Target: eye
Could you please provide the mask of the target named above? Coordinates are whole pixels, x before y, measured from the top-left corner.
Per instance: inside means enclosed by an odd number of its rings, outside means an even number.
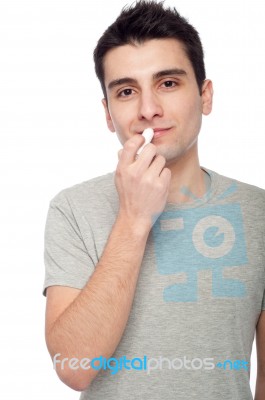
[[[125,89],[121,91],[118,93],[118,97],[127,97],[131,95],[132,95],[133,91],[133,90],[128,88],[126,89]]]
[[[178,85],[177,82],[170,80],[166,80],[168,81],[164,81],[162,84],[162,87],[164,84],[164,87],[169,88],[174,87]]]

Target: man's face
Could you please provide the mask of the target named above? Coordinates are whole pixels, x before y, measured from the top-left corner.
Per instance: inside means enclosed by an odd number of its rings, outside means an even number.
[[[104,58],[105,83],[107,94],[107,101],[103,99],[108,127],[112,132],[116,132],[119,140],[123,144],[134,135],[142,133],[144,129],[151,127],[156,132],[152,141],[157,147],[158,153],[164,156],[169,164],[178,160],[190,150],[191,155],[197,144],[197,140],[202,120],[202,114],[208,115],[211,111],[212,101],[212,83],[208,80],[204,81],[202,97],[200,96],[194,72],[191,64],[184,51],[181,43],[174,39],[153,39],[141,44],[120,46],[109,51]]]

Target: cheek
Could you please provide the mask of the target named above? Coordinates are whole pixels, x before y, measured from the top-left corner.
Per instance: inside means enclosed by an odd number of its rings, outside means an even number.
[[[123,118],[122,119],[119,115],[119,118],[115,113],[111,113],[111,115],[112,123],[119,141],[123,146],[127,139],[128,139],[126,133],[128,130],[128,128],[125,120],[123,115]]]
[[[120,113],[110,108],[109,113],[110,111],[110,115],[112,122],[112,123],[114,127],[116,132],[118,132],[120,129],[121,124],[122,126],[121,119],[122,118],[118,118],[119,114]]]
[[[201,102],[199,98],[194,99],[194,96],[193,96],[182,102],[187,106],[182,107],[182,110],[183,122],[191,133],[197,133],[200,128],[202,120],[202,115]]]
[[[128,107],[121,107],[113,109],[110,110],[110,114],[114,128],[119,138],[123,138],[124,137],[125,142],[128,138],[132,129],[132,127],[135,123],[135,110],[131,110],[131,108],[127,106]]]

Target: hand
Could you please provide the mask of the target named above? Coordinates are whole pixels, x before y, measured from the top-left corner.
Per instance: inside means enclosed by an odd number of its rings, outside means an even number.
[[[116,171],[115,178],[115,184],[119,195],[120,205],[119,214],[131,221],[136,223],[140,222],[144,222],[151,228],[155,221],[164,209],[168,194],[171,177],[171,171],[165,167],[166,159],[161,155],[157,154],[156,146],[152,143],[146,145],[140,155],[136,157],[137,151],[144,142],[144,138],[139,134],[126,141],[123,149],[119,150],[118,154],[119,160]]]

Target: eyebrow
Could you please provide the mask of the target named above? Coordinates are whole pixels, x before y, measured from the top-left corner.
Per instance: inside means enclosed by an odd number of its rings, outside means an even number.
[[[153,75],[153,80],[156,80],[169,75],[174,75],[187,76],[187,72],[185,70],[177,68],[173,68],[175,69],[168,69],[160,71],[154,74]],[[108,89],[110,90],[117,86],[119,86],[125,84],[132,85],[137,83],[137,80],[129,77],[125,77],[123,78],[118,79],[111,81],[108,85]]]

